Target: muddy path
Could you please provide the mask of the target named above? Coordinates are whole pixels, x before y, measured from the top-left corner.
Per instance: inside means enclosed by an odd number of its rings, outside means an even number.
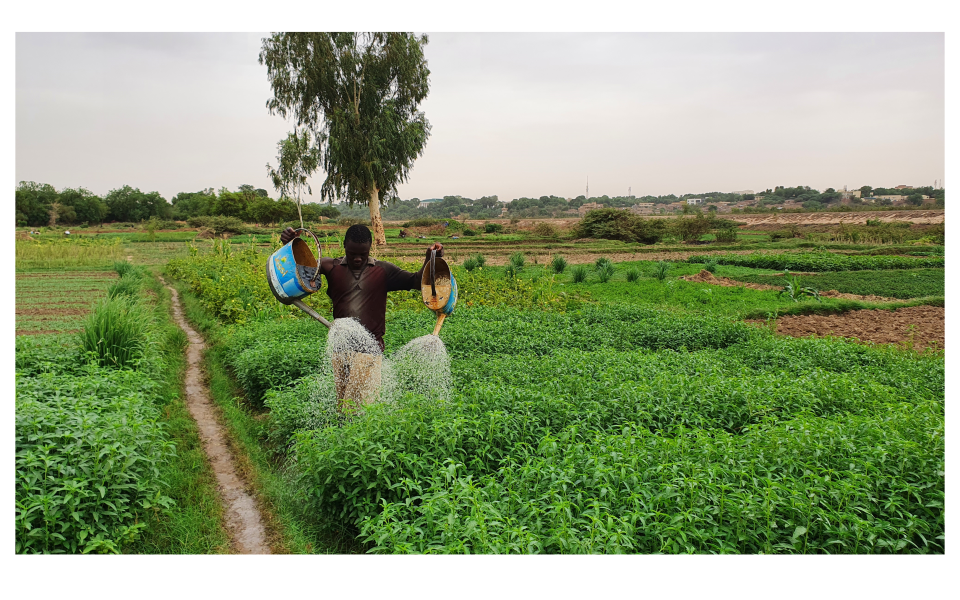
[[[189,341],[187,356],[188,369],[185,376],[186,402],[189,412],[197,423],[204,450],[216,476],[219,492],[225,507],[226,528],[230,534],[235,552],[243,554],[271,554],[263,519],[253,496],[247,492],[245,483],[240,477],[212,402],[201,365],[202,353],[205,347],[204,340],[185,320],[177,291],[160,278],[171,292],[174,318],[179,327],[187,334]]]

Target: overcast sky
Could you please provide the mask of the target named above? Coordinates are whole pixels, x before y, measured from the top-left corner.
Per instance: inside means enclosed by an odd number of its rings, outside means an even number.
[[[571,197],[584,193],[588,176],[591,196],[676,194],[802,185],[814,187],[928,185],[944,176],[944,35],[939,33],[635,34],[431,34],[426,50],[431,76],[430,94],[421,106],[433,128],[426,149],[399,190],[400,198],[498,195],[501,200],[548,194]],[[265,67],[257,63],[262,34],[108,34],[16,34],[16,178],[66,187],[83,186],[100,195],[126,184],[170,198],[178,192],[252,184],[276,194],[267,177],[265,163],[275,163],[276,145],[292,125],[268,112],[264,104],[271,95]],[[317,201],[323,173],[312,179]]]

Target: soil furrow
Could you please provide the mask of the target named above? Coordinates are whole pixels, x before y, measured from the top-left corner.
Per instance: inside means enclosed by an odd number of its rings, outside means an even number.
[[[177,292],[172,286],[167,286],[171,293],[175,321],[187,335],[190,342],[187,353],[188,368],[185,377],[188,410],[197,423],[204,450],[214,470],[221,496],[226,508],[225,513],[226,526],[231,535],[234,547],[239,554],[271,554],[264,523],[254,498],[246,489],[246,485],[239,475],[205,383],[201,363],[202,352],[205,347],[204,339],[186,323]]]

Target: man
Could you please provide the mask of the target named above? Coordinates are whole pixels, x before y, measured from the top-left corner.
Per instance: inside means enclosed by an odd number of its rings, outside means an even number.
[[[423,269],[415,273],[408,272],[388,262],[374,260],[369,255],[373,238],[368,227],[357,224],[347,229],[344,239],[345,257],[334,259],[325,257],[321,260],[320,271],[327,279],[327,293],[332,302],[334,319],[354,317],[373,335],[380,349],[381,354],[354,352],[339,353],[333,357],[333,361],[338,407],[343,413],[345,399],[350,399],[352,406],[348,410],[356,410],[361,404],[373,402],[381,382],[382,352],[384,348],[385,319],[387,292],[420,289]],[[281,232],[281,242],[287,244],[298,235],[292,227]],[[435,242],[426,251],[426,260],[434,249],[441,258],[444,246]]]

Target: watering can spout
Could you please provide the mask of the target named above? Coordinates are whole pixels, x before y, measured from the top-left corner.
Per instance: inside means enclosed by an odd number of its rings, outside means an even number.
[[[429,264],[424,267],[421,282],[421,290],[424,304],[437,315],[437,322],[432,335],[438,335],[446,316],[453,313],[458,294],[457,284],[449,267],[443,259],[436,256],[436,249],[430,253]]]

